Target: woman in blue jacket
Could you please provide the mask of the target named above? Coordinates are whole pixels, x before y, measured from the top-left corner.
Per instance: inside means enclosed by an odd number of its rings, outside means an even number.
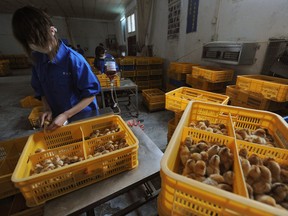
[[[119,70],[119,68],[113,56],[105,51],[105,50],[103,46],[97,46],[95,50],[95,56],[94,63],[94,67],[99,70],[100,73],[105,73],[105,67],[106,63],[110,61],[114,62],[116,71],[118,72]]]
[[[53,130],[61,126],[77,113],[94,110],[98,110],[98,107],[95,95],[102,91],[98,80],[91,70],[90,67],[82,55],[68,47],[61,41],[57,39],[56,34],[57,30],[49,17],[44,11],[30,6],[26,6],[17,10],[13,15],[12,22],[12,26],[14,35],[24,48],[33,61],[31,84],[35,92],[35,97],[41,99],[44,107],[44,112],[41,117],[41,127],[46,120],[51,122],[46,130]]]

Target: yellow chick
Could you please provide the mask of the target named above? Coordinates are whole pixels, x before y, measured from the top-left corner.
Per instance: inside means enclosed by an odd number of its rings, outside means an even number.
[[[200,160],[198,160],[195,165],[194,168],[194,173],[197,175],[204,176],[206,172],[206,163],[204,161]]]
[[[220,161],[220,157],[217,155],[213,155],[210,159],[208,163],[208,165],[206,169],[206,173],[208,177],[209,176],[212,174],[220,174],[220,167],[219,169]]]
[[[194,172],[194,168],[196,163],[196,161],[192,159],[188,159],[183,170],[182,175],[186,176]]]
[[[271,188],[271,195],[276,201],[278,203],[282,202],[288,195],[288,186],[282,183],[274,183]]]
[[[242,158],[240,158],[241,165],[244,176],[246,178],[250,169],[251,169],[251,166],[249,160]]]
[[[273,184],[275,182],[280,182],[281,180],[280,174],[281,172],[281,168],[279,164],[272,158],[266,158],[263,162],[263,163],[270,171],[272,176],[272,180]]]
[[[207,151],[207,152],[210,159],[213,155],[218,154],[218,153],[220,149],[220,147],[218,145],[214,144],[214,145],[210,147]]]
[[[232,171],[228,171],[223,174],[224,182],[229,185],[233,185],[234,179],[234,172]]]
[[[268,195],[262,194],[263,195],[258,195],[254,198],[258,201],[272,206],[276,206],[276,202],[274,198]]]
[[[183,165],[185,166],[186,163],[189,158],[191,153],[190,152],[187,146],[185,145],[180,145],[179,153],[180,159]]]

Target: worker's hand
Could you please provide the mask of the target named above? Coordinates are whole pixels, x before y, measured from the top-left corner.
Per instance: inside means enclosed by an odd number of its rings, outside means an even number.
[[[56,129],[67,124],[68,122],[68,116],[66,114],[62,113],[63,114],[58,115],[53,121],[46,129],[46,130],[51,131],[52,131]]]
[[[40,119],[41,121],[40,126],[43,127],[44,127],[44,122],[46,121],[51,122],[52,120],[52,112],[50,111],[46,111],[41,115]]]

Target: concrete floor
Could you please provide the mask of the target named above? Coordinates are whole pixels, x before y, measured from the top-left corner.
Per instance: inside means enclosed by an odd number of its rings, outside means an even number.
[[[20,107],[20,100],[29,95],[33,95],[33,90],[30,85],[31,69],[21,69],[17,70],[13,70],[11,76],[4,77],[0,77],[0,120],[1,118],[0,127],[0,140],[7,140],[19,137],[28,136],[38,131],[33,129],[29,122],[28,117],[31,111],[31,108],[24,108]],[[140,92],[139,94],[139,115],[137,120],[141,121],[145,128],[144,131],[163,152],[167,143],[167,125],[169,120],[173,118],[174,113],[166,110],[154,112],[149,112],[142,104],[142,97]],[[129,203],[137,197],[144,192],[144,188],[139,187],[126,194],[123,195],[96,208],[95,211],[96,215],[103,216],[111,215],[117,211],[117,209],[121,209],[125,207],[125,205]],[[143,215],[157,215],[157,208],[156,199],[129,214],[129,216]],[[122,118],[126,121],[136,119],[128,114],[123,114]],[[160,188],[160,178],[156,182]]]

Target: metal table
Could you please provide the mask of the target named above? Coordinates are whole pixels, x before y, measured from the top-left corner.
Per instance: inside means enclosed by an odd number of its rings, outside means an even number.
[[[160,166],[160,161],[163,155],[162,151],[154,143],[139,127],[133,127],[132,130],[137,138],[139,139],[139,144],[138,157],[139,163],[138,167],[132,170],[121,173],[86,187],[62,196],[47,202],[44,207],[44,216],[49,216],[78,215],[81,213],[85,212],[89,215],[94,215],[94,208],[99,205],[108,201],[142,184],[147,188],[148,187],[149,194],[144,198],[140,199],[130,206],[121,210],[117,215],[124,215],[139,207],[145,203],[158,196],[159,190],[155,190],[151,184],[150,180],[154,179],[155,177],[159,176]]]
[[[132,116],[137,118],[139,114],[138,103],[138,87],[132,80],[128,79],[123,79],[125,80],[120,80],[120,86],[118,87],[114,87],[116,93],[117,95],[117,91],[125,91],[127,94],[128,100],[118,100],[118,103],[127,102],[126,107],[131,115]],[[111,87],[102,87],[101,96],[102,100],[103,108],[106,107],[105,101],[104,92],[109,92],[111,91]],[[135,96],[135,104],[131,101],[131,97]],[[137,113],[134,115],[132,114],[133,110]],[[129,107],[130,106],[132,107]]]

